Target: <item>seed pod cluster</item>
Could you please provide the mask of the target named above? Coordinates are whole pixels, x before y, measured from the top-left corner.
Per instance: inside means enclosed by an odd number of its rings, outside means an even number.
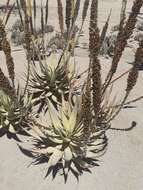
[[[94,107],[95,120],[98,120],[98,115],[100,110],[101,100],[101,88],[102,84],[101,79],[101,69],[100,62],[98,58],[100,46],[100,41],[99,30],[97,25],[98,13],[98,0],[92,0],[91,7],[90,23],[89,34],[89,43],[90,57],[92,72],[92,81],[93,99],[93,109]]]
[[[59,23],[60,28],[62,35],[64,32],[64,22],[63,9],[62,1],[61,0],[57,0],[58,7],[58,11]]]
[[[15,73],[14,68],[14,64],[13,59],[11,55],[11,47],[9,41],[7,40],[5,28],[1,20],[0,21],[0,35],[2,39],[1,44],[2,49],[4,52],[6,59],[6,63],[10,79],[11,79],[13,86],[14,86]]]
[[[119,34],[117,38],[116,46],[115,47],[113,59],[111,69],[111,73],[115,73],[119,62],[123,52],[127,44],[127,40],[129,39],[132,34],[135,27],[135,26],[137,19],[137,15],[138,15],[143,4],[143,0],[136,0],[133,5],[131,13],[123,29]]]
[[[127,86],[126,90],[128,94],[133,88],[136,84],[138,78],[139,72],[139,68],[141,65],[142,63],[143,65],[143,40],[142,40],[139,45],[138,49],[136,51],[135,57],[135,61],[133,66],[129,74],[127,81]]]

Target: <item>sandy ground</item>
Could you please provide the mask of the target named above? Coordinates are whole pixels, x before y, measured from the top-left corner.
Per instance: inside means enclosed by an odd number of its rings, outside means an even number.
[[[143,190],[143,120],[142,116],[143,110],[143,101],[134,104],[135,108],[129,109],[124,109],[117,119],[114,122],[112,127],[121,128],[129,127],[132,121],[136,121],[138,125],[135,129],[129,132],[109,131],[107,135],[109,140],[107,153],[100,159],[100,167],[95,168],[92,175],[90,174],[84,174],[80,179],[79,184],[71,175],[66,185],[64,183],[61,177],[57,177],[55,181],[53,181],[49,178],[45,180],[44,175],[46,171],[46,165],[33,167],[33,166],[27,168],[31,160],[20,153],[18,148],[13,140],[9,140],[4,137],[0,139],[0,190],[49,190],[54,190],[59,189],[63,190],[68,188],[70,190],[89,190],[93,189],[100,190]],[[120,4],[121,0],[100,0],[99,19],[100,26],[102,26],[106,19],[111,7],[112,9],[112,14],[111,25],[118,23]],[[24,62],[25,58],[23,52],[13,52],[14,59],[16,68],[17,78],[21,78],[23,72],[25,68]],[[124,54],[119,67],[117,75],[126,70],[131,66],[126,63],[133,60],[133,54],[128,48]],[[77,50],[76,62],[80,63],[80,68],[84,70],[87,66],[88,62],[88,53],[84,50]],[[143,74],[141,70],[138,83],[130,98],[139,96],[143,91]],[[56,17],[55,13],[56,9],[56,1],[52,0],[50,3],[50,20],[51,24],[57,25]],[[121,94],[121,88],[124,88],[126,84],[122,78],[117,84],[115,88],[116,91]],[[103,66],[103,73],[106,73],[110,64],[110,60],[106,61],[102,58]],[[6,71],[4,64],[4,57],[2,53],[0,55],[0,66]],[[84,28],[85,34],[88,34],[88,17]],[[86,42],[88,35],[85,35],[82,40]],[[129,0],[128,11],[133,1]],[[1,0],[0,4],[6,1]]]

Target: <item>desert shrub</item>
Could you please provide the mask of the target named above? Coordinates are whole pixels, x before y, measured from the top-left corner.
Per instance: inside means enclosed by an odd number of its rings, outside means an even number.
[[[54,32],[54,27],[51,25],[48,25],[44,26],[44,32],[45,34],[48,33],[46,34]],[[36,34],[39,35],[41,35],[43,32],[41,28],[39,27],[40,28],[36,27],[38,28],[34,29]]]
[[[136,25],[136,29],[140,31],[143,31],[143,21],[141,20],[139,21],[138,21]]]
[[[134,40],[138,41],[139,42],[143,40],[143,32],[136,32],[134,35]]]
[[[24,44],[24,29],[20,20],[19,18],[18,21],[17,19],[12,27],[11,32],[11,39],[13,43],[17,45],[21,45]],[[54,27],[50,25],[46,25],[45,27],[44,25],[44,31],[45,35],[47,33],[53,32],[54,31]],[[36,27],[34,30],[35,35],[38,36],[36,35],[41,36],[43,33],[43,32],[41,28]]]
[[[24,42],[24,30],[22,25],[20,19],[17,19],[13,25],[11,31],[11,41],[18,46],[18,45],[22,45]]]
[[[22,27],[21,20],[19,19],[17,19],[13,25],[11,31],[17,31],[17,30],[22,32],[23,30],[23,25]]]
[[[110,34],[111,35],[106,36],[103,42],[100,53],[101,53],[101,55],[113,56],[115,46],[117,38],[117,36],[118,32],[114,32]]]
[[[64,50],[66,48],[67,40],[67,31],[64,32],[63,30],[63,33],[57,33],[52,37],[50,39],[47,44],[47,47],[46,47],[49,53],[50,52],[60,50]],[[76,39],[75,38],[75,37],[79,31],[79,29],[77,25],[75,25],[73,29],[73,30],[71,38],[71,42],[72,44],[72,40]],[[69,50],[70,52],[70,48],[69,46]],[[78,42],[75,43],[78,44]]]
[[[65,49],[66,45],[66,40],[62,35],[57,33],[57,34],[50,39],[48,45],[47,44],[47,49],[51,49],[52,50],[53,49],[58,50],[58,49],[62,50]]]
[[[138,20],[136,26],[136,27],[132,36],[132,40],[133,39],[136,41],[140,42],[143,38],[143,24],[142,20]]]
[[[18,46],[21,45],[25,44],[24,43],[24,32],[20,32],[19,30],[16,30],[12,32],[11,37],[11,41]]]

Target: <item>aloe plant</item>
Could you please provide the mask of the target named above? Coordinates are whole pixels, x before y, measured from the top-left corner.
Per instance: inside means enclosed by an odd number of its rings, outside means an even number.
[[[55,173],[54,178],[57,173],[61,171],[66,183],[66,181],[69,173],[71,172],[77,179],[84,171],[91,172],[90,169],[94,166],[98,166],[97,159],[99,156],[105,152],[107,144],[107,138],[105,134],[105,131],[97,128],[95,128],[89,139],[87,143],[87,150],[85,154],[84,127],[82,119],[81,108],[82,107],[78,100],[75,100],[74,105],[66,101],[62,97],[62,104],[58,106],[58,110],[56,110],[52,103],[48,101],[49,108],[47,114],[48,123],[43,125],[35,123],[38,127],[37,135],[38,134],[37,138],[33,134],[34,142],[34,146],[31,150],[27,150],[19,145],[21,151],[26,155],[34,158],[33,164],[47,163],[48,169],[46,176],[47,177],[51,172]],[[90,125],[93,125],[92,121]]]
[[[65,99],[67,100],[71,89],[70,90],[70,85],[73,79],[76,78],[75,69],[74,71],[74,66],[69,68],[69,66],[61,61],[62,60],[58,61],[54,54],[52,54],[50,60],[45,62],[40,63],[40,73],[38,70],[35,66],[33,68],[31,74],[30,82],[29,85],[31,89],[33,96],[33,98],[35,105],[38,105],[38,113],[40,113],[43,108],[46,112],[48,108],[47,101],[47,99],[51,101],[54,105],[56,108],[58,103],[60,103],[62,98],[61,98],[63,93]]]
[[[28,122],[31,117],[30,118],[31,110],[31,105],[32,107],[31,99],[28,97],[24,97],[20,95],[18,97],[15,101],[12,99],[2,91],[0,91],[0,134],[1,136],[7,134],[8,137],[14,137],[17,141],[18,139],[17,134],[27,134],[24,132],[24,128],[28,127]]]

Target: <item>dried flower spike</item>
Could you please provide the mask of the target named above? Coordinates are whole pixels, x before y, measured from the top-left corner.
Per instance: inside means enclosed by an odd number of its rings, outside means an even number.
[[[14,64],[13,59],[11,55],[11,49],[10,44],[7,39],[6,34],[5,28],[1,20],[0,21],[0,35],[2,38],[1,45],[5,55],[6,59],[6,63],[10,79],[11,79],[13,86],[14,88],[14,81],[15,77]]]

